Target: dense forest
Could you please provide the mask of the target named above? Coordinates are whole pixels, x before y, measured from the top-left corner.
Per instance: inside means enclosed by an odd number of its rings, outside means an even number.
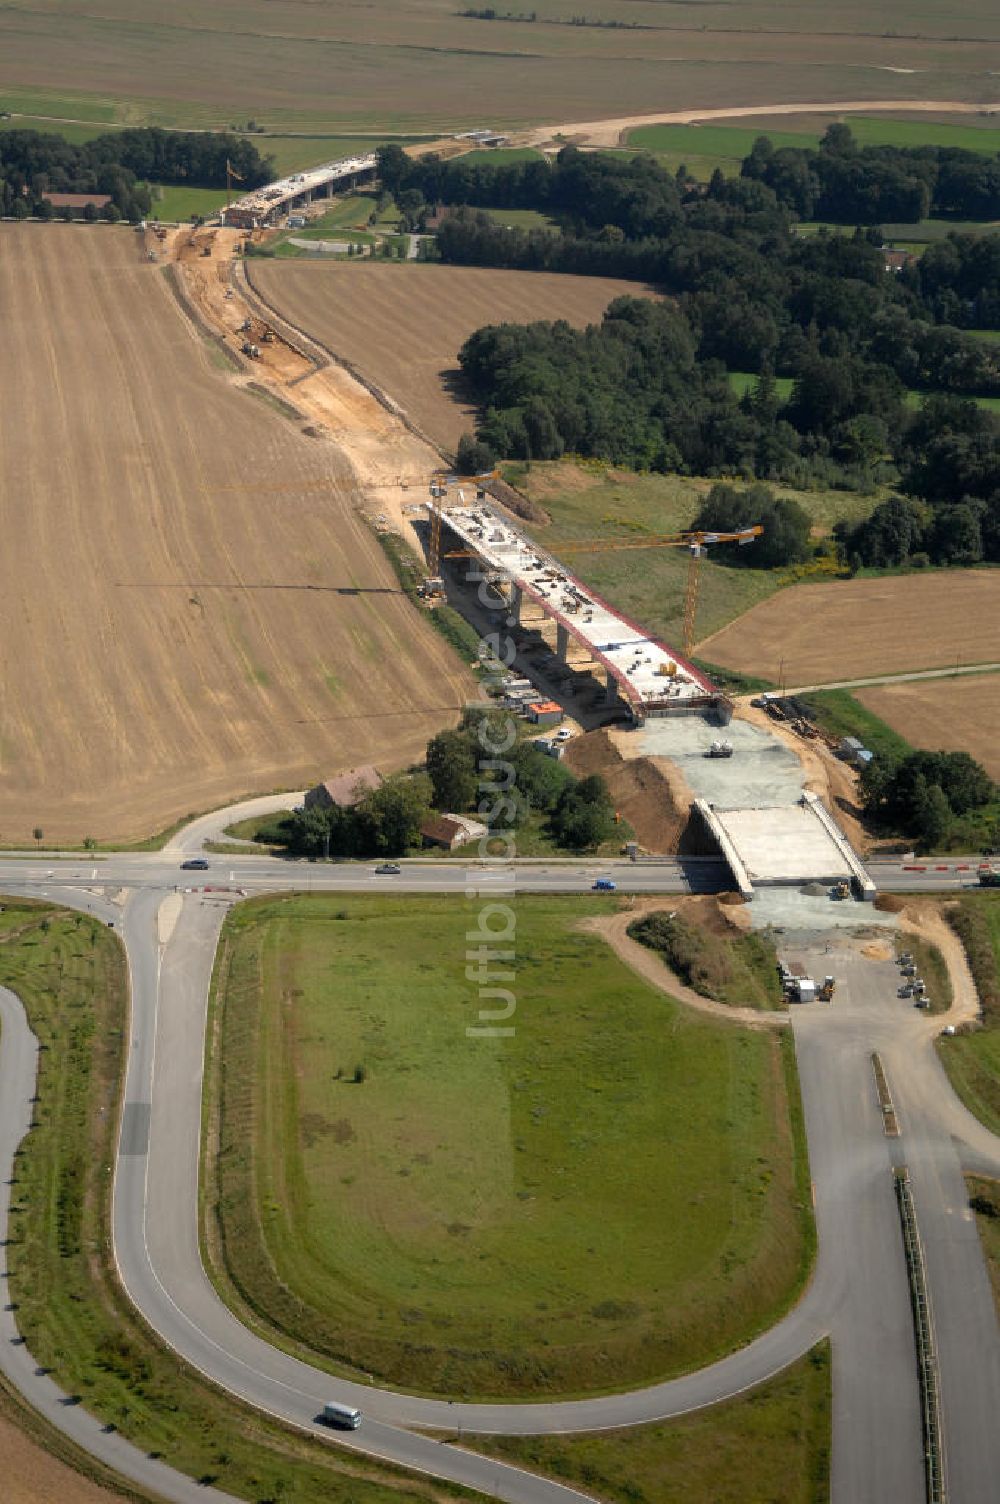
[[[147,185],[152,182],[208,187],[226,187],[226,159],[247,188],[269,180],[270,160],[261,157],[253,143],[233,134],[177,132],[153,128],[137,128],[110,132],[77,146],[52,133],[17,129],[0,132],[0,214],[22,217],[45,210],[46,194],[56,192],[108,193],[119,215],[136,220],[149,212],[152,199]]]

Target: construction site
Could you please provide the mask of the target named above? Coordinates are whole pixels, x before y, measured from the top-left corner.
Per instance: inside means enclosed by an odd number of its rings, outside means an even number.
[[[305,208],[318,198],[330,198],[336,193],[350,190],[373,179],[377,165],[375,153],[341,159],[279,179],[247,194],[221,211],[220,220],[223,226],[252,231],[277,224],[281,217],[296,209]]]

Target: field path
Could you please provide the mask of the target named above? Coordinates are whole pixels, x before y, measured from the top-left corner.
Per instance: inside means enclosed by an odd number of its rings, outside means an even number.
[[[570,138],[578,145],[603,146],[623,145],[628,131],[638,127],[657,124],[689,124],[711,121],[735,120],[746,117],[783,116],[812,113],[827,114],[878,112],[982,114],[1000,110],[1000,103],[979,104],[960,101],[929,100],[915,101],[898,99],[890,100],[858,100],[737,106],[709,109],[689,109],[659,113],[633,115],[539,127],[518,133],[515,139],[519,145],[543,146],[557,138]]]

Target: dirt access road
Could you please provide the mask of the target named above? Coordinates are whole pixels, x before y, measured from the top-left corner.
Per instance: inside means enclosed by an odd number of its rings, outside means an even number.
[[[357,479],[365,443],[374,456],[365,473],[372,483],[408,463],[425,476],[431,452],[386,444],[351,415],[348,392],[323,425],[294,421],[244,389],[253,372],[231,370],[183,312],[161,267],[142,258],[141,237],[122,227],[25,224],[0,227],[0,298],[7,356],[0,371],[6,439],[0,453],[1,588],[6,610],[0,666],[0,828],[3,840],[29,842],[36,825],[53,842],[140,839],[186,814],[254,792],[301,787],[352,765],[400,766],[419,754],[428,736],[454,719],[472,684],[441,639],[402,594],[387,560],[359,513],[366,499]],[[215,258],[197,258],[221,290]],[[356,438],[350,454],[338,439],[342,429]],[[364,393],[363,414],[382,411]]]
[[[746,117],[785,116],[805,114],[882,113],[984,114],[1000,110],[1000,103],[978,104],[958,101],[893,99],[889,100],[858,100],[739,106],[709,109],[693,109],[632,115],[533,128],[515,134],[515,144],[543,148],[549,145],[562,145],[570,141],[577,145],[609,147],[623,145],[630,130],[653,124],[690,124],[711,121],[733,121]]]

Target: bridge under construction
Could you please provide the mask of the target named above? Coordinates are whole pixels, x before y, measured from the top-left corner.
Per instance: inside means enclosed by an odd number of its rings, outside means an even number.
[[[377,164],[375,152],[363,155],[341,159],[277,180],[244,196],[221,211],[221,221],[224,226],[252,230],[275,224],[280,217],[292,210],[305,207],[318,197],[328,197],[374,177]]]
[[[525,603],[530,602],[556,625],[556,656],[566,664],[571,640],[583,649],[605,681],[608,704],[622,703],[634,724],[642,724],[648,717],[713,712],[721,722],[729,722],[733,705],[705,674],[608,603],[486,501],[478,500],[475,505],[442,506],[436,500],[428,503],[432,527],[439,525],[444,536],[441,546],[441,558],[462,556],[467,564],[466,576],[482,582],[507,606],[511,625],[519,625]]]

